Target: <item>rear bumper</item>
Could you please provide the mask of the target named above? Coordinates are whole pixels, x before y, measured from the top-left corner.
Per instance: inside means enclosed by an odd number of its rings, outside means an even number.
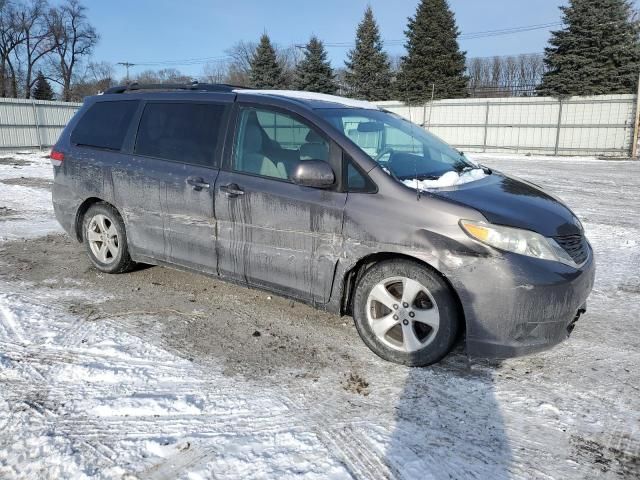
[[[77,239],[76,225],[75,224],[78,203],[71,191],[67,186],[55,181],[52,188],[52,199],[55,216],[58,222],[71,238]]]
[[[465,314],[467,331],[466,336],[467,352],[470,357],[505,358],[535,353],[552,347],[568,337],[579,315],[586,310],[586,300],[592,289],[595,275],[595,262],[590,248],[588,260],[579,270],[556,262],[543,261],[507,253],[502,258],[478,260],[461,275],[457,275],[455,281]]]

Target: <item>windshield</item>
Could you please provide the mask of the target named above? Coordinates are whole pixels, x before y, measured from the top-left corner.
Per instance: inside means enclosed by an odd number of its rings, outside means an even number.
[[[425,180],[437,179],[446,173],[452,171],[461,173],[478,167],[469,161],[464,155],[422,128],[393,113],[378,110],[347,108],[343,109],[317,109],[318,113],[340,130],[389,173],[401,181],[410,179]]]

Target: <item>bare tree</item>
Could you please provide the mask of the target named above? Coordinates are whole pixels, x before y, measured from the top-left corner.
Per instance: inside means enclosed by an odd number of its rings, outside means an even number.
[[[203,66],[202,73],[200,77],[202,81],[209,83],[228,83],[229,75],[229,62],[222,60],[224,61],[208,62]]]
[[[402,54],[388,54],[389,61],[390,63],[390,67],[391,71],[395,74],[401,70],[402,62]]]
[[[83,98],[89,95],[95,95],[102,92],[116,84],[115,75],[115,67],[110,62],[89,62],[81,75],[74,75],[73,84],[71,91],[71,101],[82,101]]]
[[[184,84],[192,82],[192,78],[190,76],[186,75],[174,68],[164,68],[166,69],[154,70],[146,70],[141,72],[136,76],[135,81],[141,84],[169,84],[171,83]]]
[[[86,17],[86,8],[77,0],[67,0],[61,6],[51,9],[49,15],[49,25],[51,29],[55,45],[53,51],[55,55],[54,64],[58,75],[53,79],[62,86],[62,99],[69,102],[72,97],[72,84],[76,67],[82,62],[83,58],[90,55],[99,38],[97,33]]]
[[[192,77],[183,73],[175,68],[166,68],[158,70],[158,76],[160,80],[160,83],[170,83],[185,84],[189,83],[193,81]]]
[[[50,25],[47,19],[47,15],[49,8],[47,0],[32,0],[27,4],[22,6],[17,13],[18,27],[21,30],[24,40],[21,48],[14,50],[19,59],[24,59],[24,88],[25,98],[30,98],[32,89],[36,81],[35,70],[35,66],[44,57],[53,51],[56,46]]]
[[[228,83],[240,86],[250,86],[250,80],[251,61],[255,53],[257,44],[254,42],[240,41],[227,50],[226,53],[229,57],[227,73],[227,77]]]
[[[535,87],[540,83],[544,70],[542,54],[523,54],[515,56],[472,58],[468,61],[469,89],[471,96],[490,97],[519,96],[535,94]]]
[[[24,41],[24,35],[18,19],[18,11],[15,4],[10,1],[4,1],[0,3],[0,97],[6,97],[10,95],[14,97],[18,97],[18,74],[16,70],[15,57],[15,52]]]
[[[280,47],[276,46],[276,53],[278,61],[282,69],[284,78],[284,88],[289,88],[294,85],[296,76],[296,68],[303,55],[303,50],[294,45],[287,47]]]
[[[81,101],[84,97],[97,94],[106,90],[116,84],[115,77],[115,67],[110,62],[89,62],[81,75],[74,75],[73,86],[71,96],[71,101]]]
[[[255,42],[240,41],[227,50],[228,61],[226,63],[226,74],[225,83],[241,86],[251,86],[250,78],[251,64],[257,45]],[[278,62],[283,71],[285,82],[285,88],[293,84],[295,76],[295,68],[303,52],[294,46],[284,47],[280,47],[276,45],[275,48]]]

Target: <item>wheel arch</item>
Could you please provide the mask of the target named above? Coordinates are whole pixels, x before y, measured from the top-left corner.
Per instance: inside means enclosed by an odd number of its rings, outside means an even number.
[[[81,243],[84,241],[83,235],[82,226],[84,220],[84,216],[91,206],[98,204],[103,204],[108,205],[115,209],[122,219],[122,216],[119,211],[117,207],[109,202],[101,198],[97,197],[89,197],[83,201],[77,209],[75,218],[74,227],[76,239]]]
[[[352,315],[353,311],[353,302],[357,283],[365,271],[372,266],[382,261],[398,259],[411,261],[420,265],[428,269],[440,277],[448,286],[453,294],[454,300],[457,306],[460,317],[460,326],[462,334],[466,329],[466,323],[465,312],[458,292],[450,280],[442,272],[426,261],[418,257],[398,252],[377,252],[365,256],[361,258],[349,269],[344,274],[342,280],[342,287],[340,305],[340,314]]]

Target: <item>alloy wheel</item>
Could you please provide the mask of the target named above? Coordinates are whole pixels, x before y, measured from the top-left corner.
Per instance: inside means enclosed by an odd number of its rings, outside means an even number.
[[[367,299],[367,319],[372,330],[378,339],[387,346],[394,349],[409,353],[417,351],[429,345],[436,336],[440,323],[440,315],[435,299],[426,287],[419,282],[406,277],[392,277],[383,280],[375,285],[371,290]]]
[[[105,264],[109,264],[115,261],[118,256],[120,250],[120,246],[117,229],[112,221],[106,216],[102,214],[97,214],[90,220],[87,230],[87,238],[91,250],[95,257],[101,262]]]

